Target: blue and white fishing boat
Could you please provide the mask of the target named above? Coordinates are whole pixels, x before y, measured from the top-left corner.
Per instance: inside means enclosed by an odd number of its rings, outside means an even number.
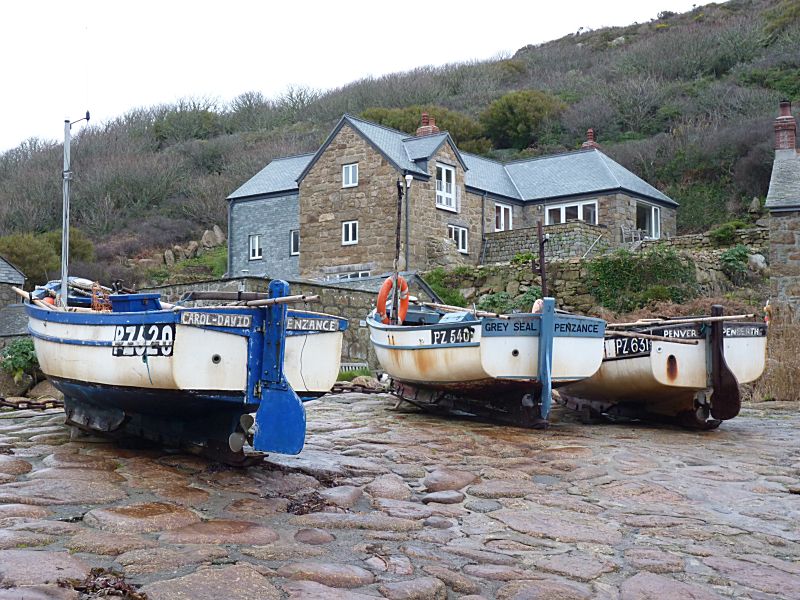
[[[290,296],[288,283],[276,279],[270,283],[268,296],[226,306],[184,307],[163,303],[158,293],[112,293],[96,284],[71,281],[68,275],[70,152],[70,122],[65,120],[61,281],[58,294],[49,285],[30,295],[19,291],[28,298],[29,329],[42,371],[64,395],[66,422],[81,428],[110,434],[145,438],[173,447],[194,447],[232,464],[246,461],[242,448],[249,441],[254,450],[296,454],[302,450],[305,438],[305,409],[286,372],[285,357],[298,362],[290,370],[295,381],[310,380],[309,395],[314,395],[338,374],[342,332],[348,324],[343,319],[300,310],[289,316],[288,305],[313,299],[303,296]],[[303,367],[307,357],[309,366],[325,365],[323,373],[312,373]]]
[[[541,312],[489,316],[475,311],[446,312],[435,306],[409,305],[403,324],[386,324],[377,310],[367,317],[372,343],[381,366],[392,377],[394,393],[403,399],[426,408],[454,409],[501,419],[525,426],[545,425],[550,410],[551,389],[592,376],[602,363],[605,322],[600,319],[557,312],[553,298],[545,298]]]

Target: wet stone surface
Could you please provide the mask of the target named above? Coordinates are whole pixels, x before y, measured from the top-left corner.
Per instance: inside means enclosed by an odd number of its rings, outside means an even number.
[[[582,425],[572,415],[557,408],[549,431],[533,431],[426,415],[385,395],[342,394],[307,403],[308,435],[305,450],[297,457],[271,455],[257,465],[240,470],[174,451],[124,448],[96,438],[71,440],[59,410],[0,412],[0,599],[80,599],[80,595],[56,584],[59,579],[82,578],[95,566],[121,572],[151,600],[278,598],[356,600],[374,598],[621,599],[800,598],[800,457],[797,438],[800,411],[754,405],[716,431],[700,433],[638,423]]]

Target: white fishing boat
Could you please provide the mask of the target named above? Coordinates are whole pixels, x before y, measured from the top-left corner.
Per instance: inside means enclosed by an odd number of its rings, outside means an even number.
[[[493,315],[477,311],[442,309],[436,306],[410,305],[401,324],[387,324],[381,312],[375,310],[367,318],[371,341],[381,366],[393,379],[393,392],[403,399],[427,408],[453,409],[505,419],[523,425],[536,425],[546,421],[550,406],[550,389],[592,376],[601,364],[605,322],[600,319],[555,312],[553,299],[546,299],[540,313]]]
[[[609,329],[602,365],[594,376],[570,385],[559,391],[561,397],[568,406],[582,412],[588,420],[594,415],[673,418],[684,426],[701,429],[713,429],[723,421],[735,417],[739,412],[741,404],[739,385],[753,382],[762,375],[766,364],[767,324],[741,320],[743,316],[723,317],[719,309],[710,317],[664,320],[641,324],[627,324],[617,329]]]

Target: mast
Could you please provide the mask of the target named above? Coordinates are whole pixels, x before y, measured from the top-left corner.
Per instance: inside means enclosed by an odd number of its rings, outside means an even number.
[[[64,121],[64,150],[63,169],[62,176],[63,180],[62,189],[63,197],[62,220],[61,276],[61,291],[59,299],[59,303],[66,308],[68,301],[68,274],[69,252],[69,233],[70,209],[69,204],[70,182],[72,178],[72,174],[70,167],[71,125],[84,120],[89,121],[90,117],[89,111],[87,110],[84,117],[71,123],[68,119]]]

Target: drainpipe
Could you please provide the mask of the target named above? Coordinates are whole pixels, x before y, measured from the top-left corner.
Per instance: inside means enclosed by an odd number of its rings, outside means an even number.
[[[479,264],[483,264],[485,260],[486,247],[485,228],[485,216],[486,194],[485,190],[482,195],[481,226],[481,236],[482,244],[481,255]]]
[[[232,267],[232,243],[231,238],[233,229],[232,226],[232,210],[235,200],[228,201],[227,212],[228,229],[227,236],[227,251],[228,255],[227,260],[227,273],[224,275],[230,277],[234,271]]]
[[[409,246],[410,230],[409,208],[410,202],[410,186],[407,177],[409,175],[408,171],[403,171],[404,181],[405,203],[405,270],[410,272],[410,250]]]

